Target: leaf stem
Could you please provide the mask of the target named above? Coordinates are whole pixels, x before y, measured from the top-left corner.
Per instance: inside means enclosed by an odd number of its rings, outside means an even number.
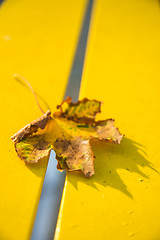
[[[39,103],[35,92],[32,87],[30,83],[23,77],[17,74],[13,74],[13,76],[17,81],[21,81],[26,83],[29,88],[32,92],[36,101],[37,104],[40,110],[43,114],[45,113]]]

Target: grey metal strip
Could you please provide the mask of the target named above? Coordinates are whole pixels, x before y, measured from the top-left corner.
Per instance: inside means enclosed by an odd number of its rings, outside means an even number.
[[[83,23],[81,32],[78,43],[74,59],[67,87],[65,95],[64,99],[65,98],[68,96],[72,97],[72,99],[73,101],[77,101],[79,96],[80,85],[81,81],[83,67],[85,54],[87,41],[88,36],[89,24],[90,24],[91,12],[93,4],[93,0],[89,0],[88,5]]]
[[[0,4],[2,4],[4,0],[0,0]]]
[[[57,164],[55,158],[55,154],[52,150],[48,165],[44,182],[40,200],[36,217],[32,234],[31,240],[53,240],[58,216],[61,199],[62,195],[66,172],[59,172],[56,166]],[[64,99],[68,96],[72,97],[73,101],[77,101],[78,99],[80,86],[85,54],[87,40],[90,20],[93,3],[93,0],[89,0],[81,31],[76,51],[71,71],[68,82],[68,84],[64,98]]]

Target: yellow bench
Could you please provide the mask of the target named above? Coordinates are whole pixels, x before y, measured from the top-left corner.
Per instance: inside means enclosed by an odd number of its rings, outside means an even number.
[[[0,97],[1,119],[1,126],[0,147],[1,151],[0,168],[0,180],[1,184],[0,189],[0,239],[23,240],[30,238],[33,225],[45,175],[48,159],[45,160],[35,165],[28,165],[18,159],[17,155],[10,137],[21,128],[41,115],[41,113],[35,103],[32,93],[23,85],[14,80],[12,75],[16,73],[20,74],[28,80],[38,94],[40,102],[45,110],[47,109],[43,101],[44,98],[53,112],[57,104],[61,102],[63,99],[78,40],[82,22],[86,7],[86,0],[81,0],[77,2],[72,0],[66,1],[56,1],[22,0],[18,1],[6,0],[0,6]]]
[[[124,240],[128,239],[143,240],[160,240],[160,210],[159,206],[160,194],[159,134],[160,130],[159,117],[160,102],[159,93],[160,85],[159,80],[160,76],[159,63],[160,55],[159,50],[160,34],[159,30],[160,22],[159,1],[137,0],[96,0],[93,7],[82,80],[80,98],[87,97],[104,101],[101,118],[116,118],[116,124],[125,136],[120,145],[93,142],[93,149],[96,157],[95,162],[95,175],[89,179],[84,177],[79,173],[71,172],[67,174],[55,236],[55,240],[72,239],[86,240],[91,239],[103,239]],[[48,159],[33,166],[27,165],[18,159],[10,139],[15,132],[28,123],[41,115],[29,90],[12,79],[12,74],[19,73],[28,79],[38,94],[43,97],[53,111],[57,103],[61,102],[67,85],[67,81],[71,67],[82,21],[87,4],[86,0],[57,2],[50,1],[42,2],[37,0],[31,1],[15,1],[7,0],[0,8],[0,62],[1,66],[0,75],[1,79],[0,83],[1,125],[1,135],[0,139],[1,157],[0,177],[1,181],[0,220],[0,239],[29,239],[32,230],[47,165]]]

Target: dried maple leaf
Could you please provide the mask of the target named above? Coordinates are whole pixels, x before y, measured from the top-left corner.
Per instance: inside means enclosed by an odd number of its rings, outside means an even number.
[[[119,144],[123,136],[114,125],[114,119],[109,119],[101,121],[96,121],[95,118],[96,114],[100,112],[101,102],[93,100],[84,99],[73,104],[69,96],[62,104],[57,106],[57,110],[51,117],[51,112],[47,111],[44,115],[26,126],[15,134],[12,139],[15,144],[15,148],[19,157],[27,163],[36,163],[40,159],[49,154],[52,148],[55,152],[58,163],[57,167],[60,171],[65,169],[69,171],[80,170],[84,173],[85,176],[89,177],[94,174],[94,156],[91,148],[90,141],[91,139],[96,138],[110,142],[117,143]]]

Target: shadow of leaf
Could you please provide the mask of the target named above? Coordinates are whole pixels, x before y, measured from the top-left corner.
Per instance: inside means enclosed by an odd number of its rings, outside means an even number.
[[[46,172],[45,170],[47,169],[48,159],[49,161],[49,156],[47,156],[41,159],[36,163],[25,163],[26,167],[35,174],[39,177],[44,178],[45,172]]]
[[[147,157],[143,146],[125,137],[122,141],[120,145],[105,142],[96,140],[92,140],[91,145],[96,158],[94,163],[95,167],[95,174],[90,178],[85,178],[81,172],[69,172],[67,176],[70,183],[78,190],[78,182],[82,182],[88,185],[97,189],[97,183],[105,187],[109,186],[122,192],[129,197],[133,199],[132,194],[128,191],[127,187],[120,177],[117,170],[119,169],[123,169],[126,171],[133,172],[139,174],[143,178],[150,179],[145,173],[141,171],[139,167],[147,167],[157,172],[152,165],[146,158]]]

